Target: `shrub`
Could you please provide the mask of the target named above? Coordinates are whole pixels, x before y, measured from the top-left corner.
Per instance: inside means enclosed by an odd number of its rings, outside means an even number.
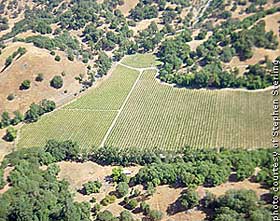
[[[29,80],[24,80],[20,86],[21,91],[22,90],[26,90],[29,89],[31,85],[31,81]]]
[[[53,57],[55,55],[55,51],[51,51],[50,53]]]
[[[139,202],[135,199],[131,199],[131,201],[130,199],[127,205],[127,208],[131,210],[135,209],[137,207],[138,203]]]
[[[119,197],[123,197],[128,194],[129,188],[128,184],[125,182],[120,182],[117,186],[117,187],[116,189]]]
[[[23,113],[22,115],[19,111],[15,111],[14,114],[15,117],[12,119],[12,124],[15,125],[16,125],[24,120],[24,118]]]
[[[15,96],[14,94],[10,94],[7,96],[7,100],[11,101],[14,100]]]
[[[69,54],[68,56],[68,60],[73,61],[74,61],[74,55],[73,54]]]
[[[134,221],[132,214],[130,212],[126,210],[125,210],[121,212],[120,215],[119,220],[122,221]]]
[[[35,79],[35,81],[40,82],[44,80],[44,77],[42,73],[38,73],[38,74]]]
[[[100,203],[104,206],[106,206],[115,202],[116,198],[116,196],[114,195],[106,195],[105,198],[102,199]]]
[[[190,189],[191,190],[189,190],[180,197],[179,200],[178,200],[181,207],[181,208],[186,209],[191,209],[198,205],[199,203],[199,199],[198,195],[195,191]]]
[[[150,220],[153,221],[157,221],[161,220],[163,215],[161,211],[155,210],[151,210],[148,215],[149,215]]]
[[[95,203],[96,202],[96,198],[95,197],[91,197],[93,198],[89,201],[92,203]]]
[[[58,76],[54,76],[50,83],[51,86],[57,89],[61,88],[63,85],[63,81],[62,77],[57,75]]]
[[[94,214],[98,213],[100,211],[101,207],[102,206],[98,203],[96,203],[93,208],[92,210]]]
[[[114,220],[114,216],[113,215],[110,211],[106,210],[101,212],[97,215],[96,220],[97,221],[112,221]]]
[[[10,56],[6,59],[5,63],[5,67],[7,67],[12,64],[13,59],[12,56]]]
[[[17,131],[16,129],[12,127],[8,127],[6,131],[6,134],[4,138],[6,141],[11,142],[15,140],[17,136]]]
[[[89,181],[89,182],[83,185],[83,191],[85,195],[89,195],[93,193],[97,193],[99,192],[102,185],[99,181]]]
[[[55,61],[58,61],[58,63],[61,59],[62,58],[58,55],[55,56]]]

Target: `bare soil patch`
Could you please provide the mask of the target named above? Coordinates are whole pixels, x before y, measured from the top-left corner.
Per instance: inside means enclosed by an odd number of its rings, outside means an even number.
[[[176,202],[176,201],[180,196],[181,193],[183,189],[181,188],[177,188],[175,189],[170,187],[166,185],[162,186],[158,186],[155,194],[148,200],[147,201],[148,204],[150,204],[152,209],[154,209],[159,210],[163,212],[163,220],[178,221],[194,221],[203,220],[206,216],[202,211],[194,210],[186,212],[180,212],[173,215],[168,215],[167,212],[168,207],[172,204]]]
[[[242,61],[236,56],[228,63],[226,63],[224,64],[226,68],[238,68],[240,72],[240,74],[242,74],[246,71],[246,67],[248,67],[248,65],[253,65],[263,60],[264,60],[265,56],[269,56],[267,57],[271,60],[273,60],[276,58],[280,55],[280,49],[273,50],[261,48],[254,48],[253,57],[244,61]]]
[[[136,8],[134,7],[138,4],[139,0],[124,0],[124,4],[120,6],[118,6],[118,9],[126,16],[128,16],[131,9]]]
[[[273,14],[265,17],[263,20],[265,21],[266,25],[265,29],[267,30],[265,31],[273,31],[275,35],[277,35],[279,43],[280,43],[280,12]]]

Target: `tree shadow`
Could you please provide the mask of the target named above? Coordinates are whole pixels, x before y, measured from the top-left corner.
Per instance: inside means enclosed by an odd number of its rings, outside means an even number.
[[[236,173],[231,173],[228,179],[229,182],[238,182],[237,175]]]
[[[8,64],[8,66],[4,66],[0,72],[1,73],[5,71],[9,66]]]

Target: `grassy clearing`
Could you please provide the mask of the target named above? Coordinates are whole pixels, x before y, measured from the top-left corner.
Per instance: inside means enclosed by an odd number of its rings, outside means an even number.
[[[127,56],[120,62],[123,64],[136,68],[141,68],[152,67],[156,65],[156,57],[152,54],[137,54],[135,55]]]
[[[69,110],[63,109],[50,114],[45,116],[36,123],[24,125],[20,133],[20,137],[18,145],[20,147],[28,147],[45,144],[46,141],[50,139],[65,140],[70,139],[78,142],[82,148],[87,148],[100,145],[101,141],[103,138],[108,128],[111,124],[117,112],[111,111],[103,111]]]
[[[149,148],[156,147],[166,149],[177,149],[186,145],[198,148],[217,147],[225,147],[230,148],[234,147],[243,148],[270,147],[270,136],[269,132],[271,123],[270,118],[270,96],[269,92],[254,93],[237,91],[195,90],[180,89],[160,84],[154,79],[155,71],[146,71],[143,74],[115,126],[107,140],[106,144],[119,147],[130,147]]]
[[[139,72],[134,70],[129,69],[123,66],[119,65],[114,71],[114,72],[110,78],[97,87],[92,89],[91,92],[75,101],[65,107],[67,109],[87,109],[108,110],[115,110],[119,109],[133,85],[139,74]]]

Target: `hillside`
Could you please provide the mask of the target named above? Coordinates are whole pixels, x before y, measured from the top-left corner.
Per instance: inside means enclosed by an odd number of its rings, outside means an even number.
[[[0,221],[168,221],[268,221],[279,220],[279,151],[278,132],[280,41],[280,0],[274,0],[34,0],[0,0]]]

